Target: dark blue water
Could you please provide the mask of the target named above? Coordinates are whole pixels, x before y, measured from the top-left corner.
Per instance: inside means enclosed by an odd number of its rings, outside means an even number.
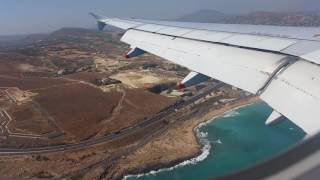
[[[255,104],[240,108],[236,110],[229,112],[200,128],[199,129],[203,137],[201,138],[203,142],[207,142],[207,145],[210,145],[210,153],[203,161],[181,167],[177,167],[171,170],[168,169],[158,173],[152,173],[139,177],[131,177],[126,179],[132,180],[136,179],[141,180],[197,180],[213,178],[245,168],[255,164],[287,149],[302,139],[306,135],[303,131],[295,125],[289,121],[285,120],[278,124],[271,126],[266,126],[265,121],[273,109],[264,103],[260,102]]]

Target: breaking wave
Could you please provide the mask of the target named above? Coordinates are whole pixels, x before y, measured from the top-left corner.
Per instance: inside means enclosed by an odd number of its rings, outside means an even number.
[[[230,117],[234,117],[240,114],[239,112],[235,110],[232,110],[226,113],[222,116],[223,118]]]
[[[207,137],[208,137],[208,132],[201,132],[200,129],[205,126],[209,124],[213,121],[218,118],[232,117],[236,116],[240,114],[237,110],[243,107],[249,105],[244,105],[226,112],[221,115],[213,117],[212,119],[205,122],[200,123],[194,130],[202,147],[201,151],[202,153],[198,156],[189,160],[184,161],[174,166],[169,168],[165,168],[157,170],[153,170],[147,173],[135,175],[126,175],[123,179],[123,180],[127,180],[129,178],[134,177],[138,178],[144,176],[150,176],[155,175],[162,172],[171,171],[178,168],[190,165],[195,165],[200,162],[204,160],[210,155],[210,151],[212,147],[210,142]],[[213,144],[222,144],[222,141],[219,139],[215,141],[214,140]]]
[[[157,170],[154,170],[144,174],[132,175],[128,175],[123,178],[123,180],[125,180],[131,177],[136,177],[138,178],[144,176],[148,176],[155,175],[162,172],[171,171],[178,168],[190,165],[194,165],[204,160],[208,157],[210,153],[211,147],[210,141],[207,139],[208,135],[208,133],[206,132],[202,132],[201,133],[200,128],[206,125],[208,123],[204,122],[206,123],[202,123],[195,128],[195,131],[200,143],[201,143],[202,147],[201,151],[202,153],[198,156],[189,160],[184,161],[174,166],[169,168],[165,168]],[[220,142],[222,142],[218,140],[218,144]]]

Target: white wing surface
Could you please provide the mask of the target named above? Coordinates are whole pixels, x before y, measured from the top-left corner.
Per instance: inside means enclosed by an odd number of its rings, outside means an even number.
[[[121,40],[135,48],[154,54],[186,67],[192,70],[255,94],[259,96],[278,112],[287,117],[310,135],[320,132],[320,122],[317,117],[320,110],[320,28],[292,27],[249,25],[216,24],[172,22],[162,21],[153,21],[133,19],[102,18],[96,15],[95,16],[98,20],[99,27],[108,24],[122,29],[126,31]]]

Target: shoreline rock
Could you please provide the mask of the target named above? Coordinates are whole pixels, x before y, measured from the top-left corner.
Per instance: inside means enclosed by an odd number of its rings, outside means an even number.
[[[210,109],[199,117],[191,117],[190,119],[173,124],[166,132],[157,137],[152,141],[140,148],[138,150],[116,162],[114,167],[111,169],[114,179],[122,179],[126,176],[131,175],[135,175],[148,173],[152,171],[157,171],[165,168],[169,168],[196,157],[202,154],[202,145],[195,131],[200,124],[211,120],[212,118],[217,117],[228,111],[260,101],[258,97],[253,97],[244,99],[225,105],[218,109]]]

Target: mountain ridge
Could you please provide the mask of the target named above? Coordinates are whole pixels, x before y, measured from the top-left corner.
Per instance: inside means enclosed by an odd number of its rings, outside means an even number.
[[[232,15],[217,11],[213,10],[204,9],[193,13],[187,14],[178,18],[172,19],[170,21],[200,22],[205,23],[216,23],[239,24],[268,25],[291,26],[320,27],[320,12],[275,12],[261,11],[238,15]],[[0,44],[1,46],[14,44],[20,42],[32,42],[49,38],[78,37],[86,36],[91,35],[98,33],[95,29],[87,28],[64,27],[50,33],[44,33],[42,34],[38,33],[26,35],[20,35],[0,36]],[[118,31],[116,28],[112,28],[108,26],[107,31],[113,32]]]
[[[227,14],[214,10],[210,10],[206,9],[208,10],[203,10],[197,11],[193,13],[182,16],[172,20],[179,21],[195,22],[210,23],[217,23],[240,24],[264,25],[297,26],[318,27],[320,26],[320,12],[315,11],[311,11],[283,12],[278,12],[258,11],[246,14],[237,15],[233,15]]]

